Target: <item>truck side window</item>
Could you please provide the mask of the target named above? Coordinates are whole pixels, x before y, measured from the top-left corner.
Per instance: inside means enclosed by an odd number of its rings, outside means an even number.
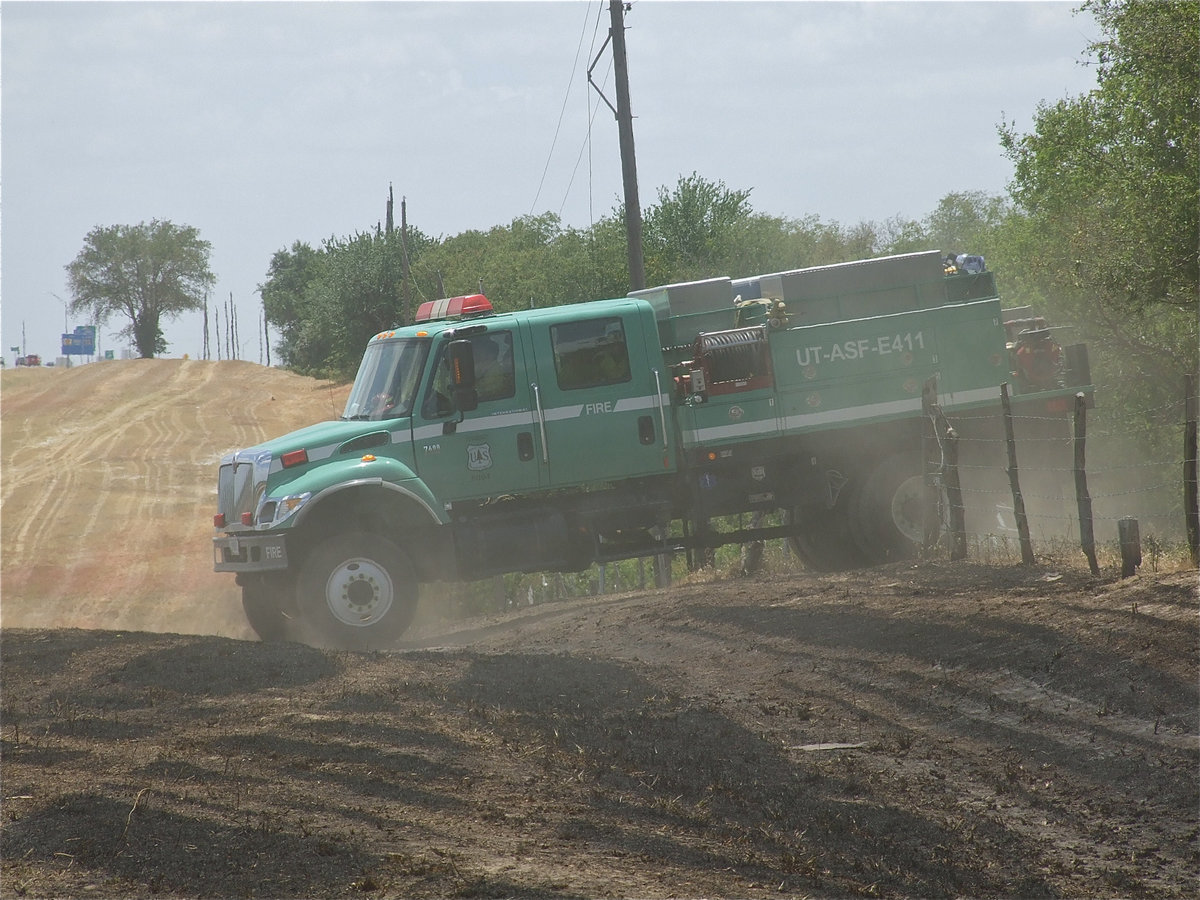
[[[551,336],[558,387],[565,390],[601,387],[631,381],[631,375],[626,337],[621,319],[616,316],[551,326]]]
[[[513,397],[515,393],[515,379],[512,331],[502,331],[476,335],[471,338],[475,369],[476,390],[479,402],[488,402]],[[439,351],[434,378],[422,409],[426,419],[449,415],[454,411],[446,351],[444,343]]]
[[[476,335],[471,338],[474,358],[476,389],[480,403],[513,397],[515,393],[514,363],[512,349],[512,333],[508,331]]]

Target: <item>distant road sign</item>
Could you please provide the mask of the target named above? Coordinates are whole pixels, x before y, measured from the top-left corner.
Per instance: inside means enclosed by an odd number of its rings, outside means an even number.
[[[89,325],[77,326],[72,334],[62,334],[62,355],[67,356],[75,355],[86,356],[91,356],[95,354],[96,326]]]

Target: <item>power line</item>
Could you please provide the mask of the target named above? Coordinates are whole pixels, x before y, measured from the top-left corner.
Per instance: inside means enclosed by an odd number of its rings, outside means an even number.
[[[586,15],[582,26],[574,60],[561,108],[552,142],[534,200],[530,208],[530,214],[533,214],[546,179],[548,171],[554,152],[578,67],[583,42],[587,27],[587,19]]]
[[[563,195],[563,199],[558,211],[560,217],[569,197],[570,192],[581,161],[585,152],[591,149],[592,128],[596,116],[601,108],[601,104],[597,102],[588,111],[588,120],[586,133]],[[591,156],[589,151],[588,179],[589,193],[589,222],[594,225],[594,218],[591,206],[592,188],[592,173]],[[611,60],[602,85],[606,84],[612,68]],[[589,105],[593,102],[589,96]]]

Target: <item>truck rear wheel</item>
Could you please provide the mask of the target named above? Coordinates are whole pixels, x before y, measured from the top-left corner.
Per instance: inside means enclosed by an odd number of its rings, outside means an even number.
[[[301,568],[297,581],[297,604],[302,635],[307,643],[338,649],[365,650],[390,648],[409,626],[415,614],[418,592],[416,572],[409,558],[397,545],[377,535],[361,532],[345,532],[333,536],[316,545]]]
[[[929,501],[925,483],[923,462],[919,453],[900,453],[883,459],[869,474],[855,500],[851,515],[851,526],[857,546],[872,565],[891,561],[913,558],[924,544],[925,513]]]

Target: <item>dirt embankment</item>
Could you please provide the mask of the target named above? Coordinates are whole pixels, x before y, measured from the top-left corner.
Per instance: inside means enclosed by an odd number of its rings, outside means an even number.
[[[13,369],[0,372],[0,543],[2,547],[0,621],[4,627],[69,627],[134,629],[251,637],[232,578],[213,573],[210,546],[219,460],[224,453],[341,414],[349,386],[336,386],[242,361],[128,360],[64,368]]]
[[[212,576],[208,550],[216,461],[225,450],[323,418],[341,408],[339,390],[248,364],[144,361],[58,370],[3,373],[3,552],[0,741],[0,896],[733,897],[1191,897],[1200,863],[1198,590],[1195,571],[1096,578],[1077,568],[907,563],[855,573],[691,582],[662,591],[569,600],[464,622],[428,622],[391,653],[353,654],[249,641],[231,580]]]

